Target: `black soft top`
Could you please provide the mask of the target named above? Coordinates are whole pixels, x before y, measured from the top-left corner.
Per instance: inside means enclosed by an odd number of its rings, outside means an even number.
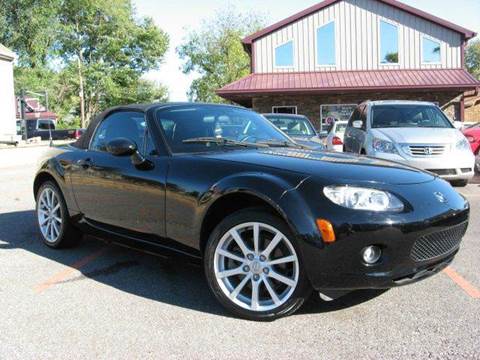
[[[85,133],[72,145],[80,149],[88,149],[91,137],[92,137],[99,123],[105,118],[111,114],[118,111],[131,111],[146,112],[151,109],[164,107],[169,106],[179,106],[183,105],[200,106],[225,106],[230,107],[243,108],[238,106],[225,104],[217,104],[182,102],[174,102],[170,103],[161,103],[141,104],[123,105],[110,108],[101,113],[94,118],[90,123],[87,128]]]

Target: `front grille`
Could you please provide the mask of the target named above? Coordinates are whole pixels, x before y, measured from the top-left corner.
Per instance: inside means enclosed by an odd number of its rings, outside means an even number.
[[[411,251],[411,258],[416,262],[429,260],[446,255],[457,249],[467,229],[468,222],[464,222],[464,223],[451,227],[447,229],[420,237],[414,244]]]
[[[440,176],[452,175],[456,175],[457,174],[456,169],[428,169],[428,171],[429,171]]]
[[[461,169],[462,173],[468,173],[473,171],[473,169],[471,168],[463,168]]]
[[[409,148],[410,154],[413,156],[440,156],[445,154],[447,147],[444,145],[410,145]]]

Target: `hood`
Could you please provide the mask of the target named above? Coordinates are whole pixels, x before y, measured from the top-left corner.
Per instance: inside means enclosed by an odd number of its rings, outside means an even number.
[[[457,129],[453,128],[377,128],[371,130],[374,136],[387,139],[395,143],[402,144],[454,144],[458,141],[461,134]]]
[[[339,182],[347,182],[397,184],[416,184],[431,181],[435,179],[434,175],[400,164],[363,156],[340,153],[286,148],[267,148],[265,149],[254,149],[219,152],[201,154],[200,156],[218,160],[248,164],[257,167],[266,167],[295,172],[317,177],[334,179]]]
[[[325,146],[322,140],[317,136],[310,136],[312,137],[304,136],[294,136],[290,138],[292,139],[298,144],[310,147],[313,149],[317,150],[321,150],[325,149]]]

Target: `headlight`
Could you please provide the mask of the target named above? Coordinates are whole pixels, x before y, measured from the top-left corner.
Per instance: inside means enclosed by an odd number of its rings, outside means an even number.
[[[381,212],[399,212],[403,210],[404,206],[403,202],[393,195],[387,192],[375,189],[345,186],[329,186],[324,188],[324,193],[327,198],[334,203],[343,207],[351,209],[358,210]]]
[[[376,138],[374,138],[372,144],[373,150],[377,152],[394,154],[398,153],[393,143],[389,141]]]
[[[459,151],[463,151],[467,150],[470,151],[471,149],[470,145],[468,141],[464,136],[463,138],[459,140],[456,144],[456,149]]]

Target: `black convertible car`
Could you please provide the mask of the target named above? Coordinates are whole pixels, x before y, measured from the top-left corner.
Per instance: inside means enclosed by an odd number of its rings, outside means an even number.
[[[441,270],[451,262],[467,229],[469,214],[469,203],[447,183],[434,175],[398,164],[361,156],[312,151],[300,148],[263,117],[246,109],[224,105],[192,104],[155,104],[117,107],[100,114],[74,146],[54,148],[42,164],[33,183],[39,227],[46,245],[56,249],[76,242],[83,233],[92,233],[129,246],[180,253],[202,259],[207,279],[213,293],[224,306],[241,317],[257,320],[272,319],[292,313],[300,307],[313,289],[332,299],[354,289],[395,287],[423,279]]]

